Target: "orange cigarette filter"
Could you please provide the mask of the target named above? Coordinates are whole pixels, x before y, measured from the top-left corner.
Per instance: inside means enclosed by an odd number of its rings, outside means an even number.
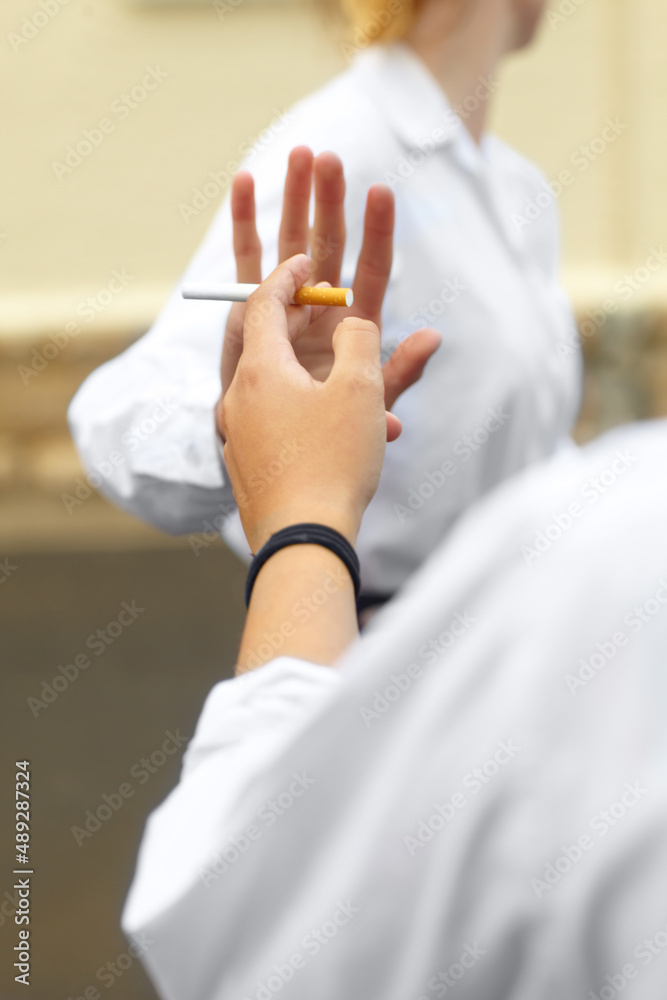
[[[349,307],[353,304],[354,298],[352,289],[348,288],[333,288],[304,286],[295,293],[293,301],[298,305],[320,305]]]

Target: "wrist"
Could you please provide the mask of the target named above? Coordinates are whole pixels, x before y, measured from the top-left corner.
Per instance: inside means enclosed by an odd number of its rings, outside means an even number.
[[[292,506],[266,515],[254,522],[252,526],[244,527],[252,552],[256,554],[272,535],[284,528],[303,523],[320,524],[338,531],[354,547],[356,543],[360,525],[360,520],[353,511],[332,507],[319,507],[306,505],[302,506]]]
[[[353,546],[339,531],[320,523],[302,522],[284,528],[274,533],[253,558],[246,581],[245,596],[246,606],[249,606],[252,592],[258,576],[267,562],[284,549],[299,546],[322,548],[331,551],[345,566],[354,586],[355,598],[359,598],[360,588],[360,567],[358,557]]]
[[[258,667],[278,656],[289,656],[324,665],[334,664],[344,650],[358,635],[354,587],[347,571],[335,554],[318,545],[297,545],[279,550],[263,566],[257,578],[248,611],[237,667],[242,672]]]

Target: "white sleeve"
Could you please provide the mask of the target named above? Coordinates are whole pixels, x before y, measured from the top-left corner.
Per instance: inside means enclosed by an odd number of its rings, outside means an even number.
[[[140,849],[137,867],[122,918],[123,929],[130,935],[143,935],[156,920],[161,923],[169,912],[180,920],[180,908],[174,905],[196,887],[206,888],[206,877],[214,879],[233,824],[234,808],[247,790],[290,743],[320,705],[328,701],[343,681],[338,670],[295,659],[283,657],[247,674],[219,683],[209,694],[195,732],[185,754],[180,782],[149,818]]]
[[[118,506],[164,530],[175,534],[199,531],[213,524],[217,530],[233,510],[233,497],[221,457],[213,411],[220,392],[220,366],[224,328],[229,307],[228,303],[187,301],[180,296],[180,281],[151,330],[127,351],[94,371],[80,388],[71,403],[68,414],[71,430],[90,481]],[[236,281],[229,203],[226,198],[204,241],[187,270],[184,280],[199,282]],[[264,176],[257,207],[270,237],[265,246],[268,260],[275,260],[283,173],[277,170]]]

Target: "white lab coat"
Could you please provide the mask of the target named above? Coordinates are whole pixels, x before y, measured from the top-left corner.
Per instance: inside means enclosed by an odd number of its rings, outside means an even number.
[[[410,1000],[455,996],[459,1000],[661,1000],[667,993],[667,674],[667,422],[616,431],[583,450],[561,455],[516,478],[475,507],[334,669],[285,658],[213,688],[187,752],[180,783],[148,822],[123,920],[124,929],[144,943],[143,959],[164,1000]]]
[[[476,146],[429,73],[407,46],[400,44],[364,51],[346,72],[292,109],[271,140],[246,163],[255,174],[265,273],[275,266],[283,183],[289,150],[303,142],[318,152],[331,148],[342,157],[347,177],[348,242],[342,281],[350,283],[360,245],[365,194],[372,182],[386,181],[396,189],[397,213],[394,266],[383,312],[383,338],[386,351],[416,329],[429,324],[442,331],[444,340],[420,384],[407,391],[395,408],[405,425],[401,439],[389,448],[379,488],[369,508],[358,542],[364,590],[391,594],[417,569],[468,506],[507,476],[554,452],[570,431],[579,403],[580,353],[571,313],[556,280],[558,253],[557,215],[543,178],[533,166],[493,137]],[[219,367],[227,304],[184,301],[177,287],[150,332],[126,352],[94,372],[81,387],[69,410],[72,432],[89,473],[98,471],[102,490],[121,507],[171,532],[193,532],[220,526],[228,543],[247,558],[248,551],[221,462],[212,411],[220,390]],[[184,277],[189,281],[235,280],[229,207],[226,200]],[[489,80],[476,88],[482,100],[496,85]]]

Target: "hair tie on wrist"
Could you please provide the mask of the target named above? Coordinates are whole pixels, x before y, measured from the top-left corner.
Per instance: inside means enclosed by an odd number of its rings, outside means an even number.
[[[360,587],[360,566],[358,556],[349,541],[340,532],[324,525],[312,523],[305,523],[286,527],[272,535],[256,554],[251,563],[245,587],[245,603],[248,608],[252,591],[258,574],[268,559],[277,552],[286,547],[299,544],[315,544],[326,548],[340,558],[351,576],[355,592],[355,599],[359,599]]]

